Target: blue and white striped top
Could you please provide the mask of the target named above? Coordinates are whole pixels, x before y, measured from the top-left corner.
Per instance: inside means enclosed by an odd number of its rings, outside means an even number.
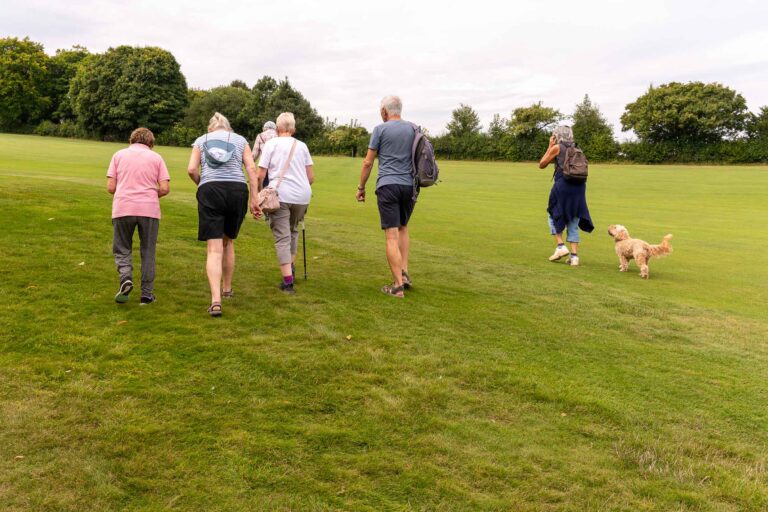
[[[243,171],[243,152],[248,143],[245,138],[233,132],[229,132],[225,130],[217,130],[198,137],[194,142],[192,146],[198,148],[201,154],[201,178],[198,187],[213,181],[239,182],[247,184],[247,180]],[[216,169],[209,166],[206,161],[203,146],[206,140],[218,140],[228,142],[234,146],[234,151],[230,160]]]

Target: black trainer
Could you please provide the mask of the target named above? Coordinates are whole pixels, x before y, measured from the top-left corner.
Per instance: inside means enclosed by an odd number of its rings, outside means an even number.
[[[118,303],[126,303],[129,299],[129,295],[133,288],[133,284],[131,280],[127,279],[120,284],[120,288],[115,296],[115,301]]]
[[[293,283],[287,284],[285,282],[281,282],[278,287],[282,291],[287,294],[296,294]]]
[[[152,294],[148,296],[142,296],[140,300],[140,305],[144,306],[153,303],[157,301],[156,296],[153,295],[155,294]]]

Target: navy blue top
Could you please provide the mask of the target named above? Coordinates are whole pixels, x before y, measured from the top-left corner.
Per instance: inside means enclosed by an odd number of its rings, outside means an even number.
[[[570,220],[579,217],[579,229],[589,233],[595,229],[591,219],[586,200],[586,183],[577,183],[568,181],[564,178],[562,167],[568,145],[561,143],[559,153],[554,162],[555,167],[554,180],[550,193],[547,211],[553,220],[555,231],[559,233],[563,231]]]

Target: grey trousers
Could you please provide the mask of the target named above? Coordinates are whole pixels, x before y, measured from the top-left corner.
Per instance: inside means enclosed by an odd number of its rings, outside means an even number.
[[[159,219],[139,216],[127,216],[112,219],[114,231],[113,242],[113,252],[121,283],[127,279],[133,280],[132,273],[132,247],[134,231],[138,228],[140,243],[141,269],[141,296],[148,296],[152,295],[155,276],[155,262],[156,244],[159,228]]]
[[[308,205],[301,205],[285,203],[281,203],[280,210],[269,214],[269,222],[275,241],[275,248],[278,261],[280,265],[288,264],[292,262],[292,257],[297,251],[298,231],[297,227],[299,222],[303,220],[308,207]]]

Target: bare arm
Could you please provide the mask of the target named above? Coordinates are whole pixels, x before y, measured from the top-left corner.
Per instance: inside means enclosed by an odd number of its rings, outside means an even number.
[[[539,168],[542,169],[546,168],[559,154],[560,150],[560,146],[556,142],[554,135],[550,137],[549,146],[547,150],[540,160],[539,164]]]
[[[163,197],[169,194],[170,190],[169,184],[169,180],[163,180],[158,183],[158,198]]]
[[[245,146],[243,154],[243,161],[248,177],[251,187],[257,185],[258,181],[257,170],[251,150],[248,146]]]
[[[258,191],[260,190],[260,186],[258,174],[250,147],[247,144],[244,149],[242,159],[247,173],[250,186],[250,211],[254,218],[259,218],[262,213],[259,204]]]
[[[116,178],[111,177],[107,177],[107,189],[108,193],[114,195],[116,190]]]
[[[360,182],[357,188],[356,197],[358,202],[365,202],[365,186],[370,176],[375,158],[377,157],[377,151],[369,148],[366,155],[362,166],[360,178]]]
[[[199,184],[200,180],[200,174],[199,169],[201,156],[200,151],[197,147],[193,147],[188,165],[187,171],[189,176],[195,184]]]
[[[263,184],[264,180],[267,175],[268,169],[263,167],[259,167],[258,174],[258,189],[259,191],[263,189]]]
[[[314,182],[314,178],[313,165],[307,165],[306,168],[306,173],[308,180],[308,181],[311,186]]]

